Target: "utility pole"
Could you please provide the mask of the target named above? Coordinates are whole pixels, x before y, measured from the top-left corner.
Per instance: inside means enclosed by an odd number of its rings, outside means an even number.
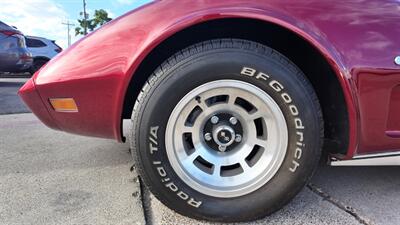
[[[69,22],[69,21],[68,19],[66,23],[63,22],[62,24],[67,26],[68,34],[67,32],[68,36],[68,48],[71,44],[71,40],[70,31],[70,26],[74,26],[74,24]]]
[[[87,21],[86,6],[86,0],[83,0],[83,13],[84,19],[83,17],[84,21],[84,35],[87,35]]]

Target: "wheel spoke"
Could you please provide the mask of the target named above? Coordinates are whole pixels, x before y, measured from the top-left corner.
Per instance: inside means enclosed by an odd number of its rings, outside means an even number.
[[[193,166],[193,161],[200,155],[195,149],[195,151],[184,159],[183,158],[182,164],[192,167],[190,166]]]
[[[203,98],[202,100],[201,98],[200,102],[197,102],[197,105],[204,111],[206,111],[208,107]]]
[[[264,147],[268,146],[268,140],[261,140],[263,139],[256,138],[254,142],[254,144],[259,146]]]
[[[194,131],[194,127],[192,126],[187,126],[185,125],[182,130],[182,133],[193,133]]]
[[[221,176],[220,172],[221,174],[221,166],[219,165],[214,165],[213,170],[212,176],[216,177],[220,177]]]
[[[242,168],[245,174],[250,168],[251,170],[251,168],[244,159],[239,163]]]
[[[257,110],[257,111],[251,114],[249,114],[249,120],[253,121],[254,120],[261,118],[265,119],[269,119],[271,118],[270,114],[269,114],[265,112],[260,111],[262,110]]]
[[[228,99],[228,104],[230,105],[234,105],[236,100],[238,96],[236,94],[232,93],[231,93],[227,96],[229,96]]]

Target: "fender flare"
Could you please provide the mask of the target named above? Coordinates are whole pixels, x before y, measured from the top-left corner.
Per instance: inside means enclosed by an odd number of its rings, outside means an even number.
[[[195,12],[177,20],[172,23],[162,31],[153,31],[159,35],[148,35],[148,40],[144,41],[145,44],[144,49],[131,63],[124,81],[124,86],[122,90],[125,94],[130,81],[133,77],[136,70],[147,56],[159,45],[172,36],[177,33],[198,24],[220,19],[236,18],[251,19],[274,24],[292,32],[305,40],[319,52],[321,53],[336,75],[340,84],[345,98],[349,120],[349,143],[347,153],[345,159],[351,159],[356,151],[357,147],[359,119],[359,115],[355,90],[355,85],[352,80],[349,70],[345,66],[339,54],[332,44],[314,30],[310,28],[301,21],[287,15],[273,11],[242,7],[230,7],[228,8],[216,8]],[[124,99],[120,99],[120,107],[119,115],[122,115]],[[118,127],[121,131],[122,126]]]

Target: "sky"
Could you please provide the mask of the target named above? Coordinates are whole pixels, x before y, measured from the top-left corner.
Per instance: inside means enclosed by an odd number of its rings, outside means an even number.
[[[47,38],[52,40],[56,40],[56,43],[65,49],[68,45],[67,26],[62,24],[68,21],[76,26],[78,25],[77,19],[82,18],[79,14],[83,9],[83,4],[82,0],[1,0],[0,15],[0,21],[7,23],[9,25],[15,26],[26,35],[39,36]],[[93,14],[95,9],[102,9],[106,10],[111,18],[115,18],[129,11],[149,2],[151,0],[86,0],[86,7],[90,18]],[[80,36],[76,37],[73,26],[70,33],[73,42],[81,38]]]

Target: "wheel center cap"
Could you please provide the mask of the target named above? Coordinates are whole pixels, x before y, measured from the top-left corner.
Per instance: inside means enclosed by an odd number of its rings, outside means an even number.
[[[221,125],[214,129],[213,134],[213,138],[216,143],[220,146],[224,146],[226,147],[230,145],[234,142],[235,137],[235,133],[234,129],[227,125]]]
[[[220,131],[217,135],[218,135],[218,140],[222,143],[228,143],[231,139],[232,138],[231,135],[228,130],[224,130]]]

